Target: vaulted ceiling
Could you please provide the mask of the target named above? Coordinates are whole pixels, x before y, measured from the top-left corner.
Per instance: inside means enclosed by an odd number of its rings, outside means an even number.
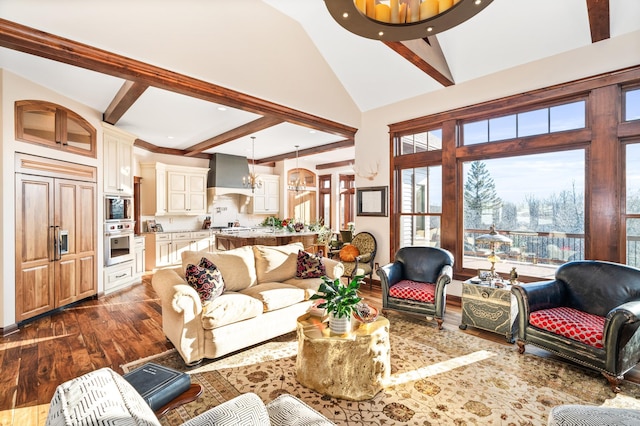
[[[494,0],[487,8],[467,22],[437,35],[408,42],[384,42],[366,39],[347,32],[331,18],[322,0],[181,0],[111,0],[76,1],[1,0],[0,11],[0,67],[53,90],[102,112],[104,120],[139,136],[136,145],[150,151],[202,157],[217,152],[250,157],[250,136],[256,136],[255,156],[259,164],[295,157],[295,146],[300,146],[300,156],[322,168],[353,162],[353,144],[361,113],[506,69],[568,51],[612,37],[640,30],[640,2],[635,0]]]

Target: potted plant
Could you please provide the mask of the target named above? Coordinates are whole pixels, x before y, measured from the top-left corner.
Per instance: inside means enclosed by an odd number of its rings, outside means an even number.
[[[332,280],[324,275],[318,292],[310,297],[311,300],[319,300],[323,301],[317,306],[320,310],[324,308],[329,317],[329,327],[331,331],[337,334],[345,334],[351,330],[351,323],[352,313],[355,309],[362,299],[358,295],[359,284],[362,277],[354,277],[348,284],[342,284],[339,278]]]

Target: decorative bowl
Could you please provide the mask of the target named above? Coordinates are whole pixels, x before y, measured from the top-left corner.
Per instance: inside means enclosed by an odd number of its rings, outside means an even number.
[[[359,321],[363,323],[369,323],[374,322],[377,318],[379,314],[377,308],[368,305],[364,303],[359,303],[355,308],[353,312],[353,317]]]

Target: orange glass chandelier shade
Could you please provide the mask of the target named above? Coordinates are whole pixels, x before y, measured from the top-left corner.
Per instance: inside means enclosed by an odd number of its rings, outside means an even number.
[[[347,30],[363,37],[386,41],[398,41],[420,39],[449,29],[469,19],[490,4],[494,0],[346,0],[325,0],[325,5],[334,19]]]

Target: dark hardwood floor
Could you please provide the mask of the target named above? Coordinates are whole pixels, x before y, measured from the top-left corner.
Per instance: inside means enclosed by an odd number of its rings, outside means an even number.
[[[44,425],[52,395],[59,384],[90,371],[107,366],[122,374],[122,365],[146,357],[163,352],[173,347],[166,339],[162,331],[160,302],[150,284],[150,276],[146,276],[142,284],[95,300],[89,300],[48,316],[37,319],[24,326],[17,332],[0,340],[0,425]],[[475,335],[493,341],[508,345],[503,336],[469,327],[465,332],[458,329],[461,317],[460,308],[454,304],[449,304],[446,312],[444,326],[448,330]],[[364,285],[361,292],[367,302],[381,309],[381,291],[379,286]],[[626,378],[640,383],[639,369],[633,369]],[[536,351],[542,356],[550,356],[547,352],[527,346],[527,351]],[[388,315],[402,315],[392,312]]]

